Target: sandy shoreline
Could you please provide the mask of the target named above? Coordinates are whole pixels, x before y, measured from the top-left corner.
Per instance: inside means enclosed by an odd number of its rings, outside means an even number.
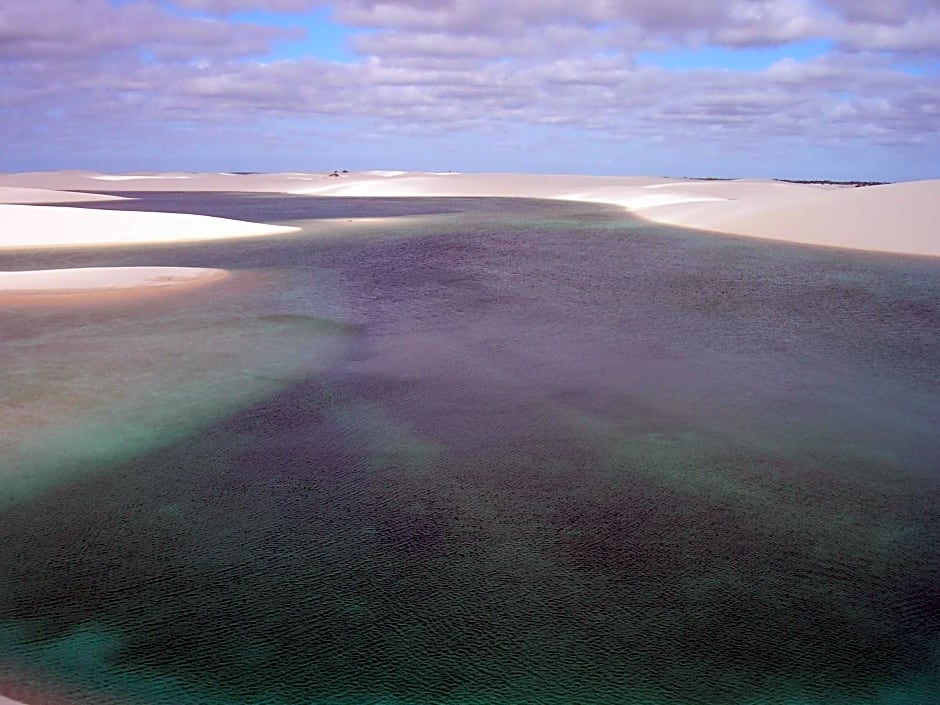
[[[154,213],[36,205],[20,205],[0,204],[0,249],[47,249],[52,248],[170,243],[242,238],[293,233],[297,228],[245,222],[215,217],[173,213]]]
[[[121,200],[128,200],[122,197],[111,195],[47,189],[43,188],[11,187],[0,187],[0,204],[17,204],[21,205],[43,203],[66,203],[89,202],[99,202]]]
[[[0,187],[0,250],[28,250],[70,247],[102,247],[260,237],[293,233],[297,228],[269,225],[187,214],[108,211],[89,208],[57,207],[36,205],[43,202],[90,202],[115,199],[119,197],[29,187]],[[229,273],[218,269],[152,266],[63,269],[20,272],[0,272],[0,307],[56,306],[94,303],[128,297],[148,296],[190,289],[223,280]]]
[[[330,179],[331,183],[295,187],[291,193],[337,196],[516,196],[614,204],[653,222],[727,234],[803,244],[911,255],[940,256],[940,238],[934,225],[940,221],[940,179],[858,188],[758,180],[712,181],[650,177],[601,177],[491,174],[415,175],[364,178],[358,175]]]
[[[240,174],[101,174],[92,172],[74,171],[48,173],[0,174],[0,201],[30,197],[32,204],[66,191],[76,198],[94,200],[96,191],[216,191],[281,193],[316,196],[363,197],[523,197],[572,200],[617,205],[653,222],[729,234],[815,245],[913,255],[940,256],[940,240],[934,223],[940,222],[940,179],[859,188],[789,183],[763,179],[705,180],[643,176],[596,176],[574,175],[430,173],[391,171],[368,171],[332,176],[320,173]],[[101,221],[92,226],[100,235],[98,244],[122,244],[138,240],[128,232],[117,232],[117,221]],[[201,239],[207,223],[199,223],[172,240]],[[26,206],[0,206],[0,224],[25,215],[7,210],[30,208]],[[219,237],[238,236],[225,227]],[[67,244],[62,237],[43,246]],[[141,217],[160,214],[121,213]],[[29,189],[49,192],[26,194]],[[154,218],[153,227],[162,227]]]
[[[106,267],[27,271],[23,272],[0,272],[0,307],[16,307],[46,305],[69,305],[94,303],[132,296],[138,297],[165,293],[171,290],[175,292],[203,286],[229,278],[228,271],[218,269],[177,267]]]

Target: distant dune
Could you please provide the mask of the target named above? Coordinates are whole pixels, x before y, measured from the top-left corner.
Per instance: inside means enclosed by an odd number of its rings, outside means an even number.
[[[732,234],[835,247],[910,254],[940,256],[940,179],[856,188],[792,187],[786,184],[757,184],[758,188],[748,191],[746,182],[729,182],[726,189],[716,188],[710,193],[725,196],[725,200],[667,206],[644,211],[641,215],[660,222]]]
[[[382,178],[355,176],[291,190],[296,193],[342,196],[521,196],[609,203],[619,205],[651,221],[723,233],[815,245],[917,255],[940,256],[940,179],[856,188],[816,184],[798,184],[765,180],[712,181],[663,179],[652,177],[602,177],[519,175],[416,175]]]
[[[730,234],[836,247],[940,257],[940,238],[934,225],[940,221],[940,179],[859,188],[765,180],[705,180],[652,177],[613,177],[565,175],[481,174],[374,171],[331,175],[323,173],[243,174],[102,174],[72,171],[0,175],[0,202],[16,197],[38,202],[48,195],[11,194],[11,189],[44,189],[54,191],[222,191],[267,192],[350,197],[492,196],[566,199],[619,205],[651,221]],[[94,198],[85,194],[72,194],[68,198]]]
[[[0,204],[64,203],[75,202],[97,202],[119,200],[126,200],[118,196],[67,191],[59,191],[42,188],[8,187],[0,187]]]

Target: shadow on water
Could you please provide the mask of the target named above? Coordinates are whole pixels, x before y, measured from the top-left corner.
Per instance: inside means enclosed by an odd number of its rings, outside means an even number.
[[[354,333],[340,355],[321,367],[300,363],[286,382],[230,407],[212,421],[91,475],[73,474],[0,516],[0,674],[36,674],[69,698],[85,702],[272,703],[925,703],[937,698],[940,572],[936,422],[940,411],[940,262],[707,237],[651,226],[580,204],[474,200],[457,213],[373,226],[338,241],[305,238],[106,255],[118,259],[163,255],[270,273],[272,285],[242,297],[244,310],[269,322],[298,315],[327,319]],[[230,317],[232,301],[219,298],[204,319],[206,331]],[[248,198],[219,196],[214,215],[242,212]],[[24,323],[25,349],[52,321]]]
[[[420,198],[390,197],[384,198],[326,197],[272,193],[249,193],[129,191],[97,192],[122,197],[130,200],[79,203],[67,205],[97,209],[187,213],[269,223],[314,219],[384,218],[418,215],[453,214],[491,207],[492,199],[474,198]],[[541,203],[532,199],[517,199],[535,204]]]

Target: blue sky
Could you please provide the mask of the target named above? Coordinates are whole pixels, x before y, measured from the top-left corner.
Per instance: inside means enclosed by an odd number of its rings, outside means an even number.
[[[6,40],[0,44],[0,137],[8,147],[0,159],[4,171],[70,167],[120,171],[159,168],[202,170],[311,170],[353,168],[641,173],[894,180],[940,176],[940,0],[726,0],[620,0],[514,0],[335,0],[34,0],[0,6]]]
[[[328,8],[323,8],[304,13],[281,14],[259,11],[237,13],[231,17],[233,21],[263,24],[271,26],[287,28],[303,28],[308,35],[301,40],[275,42],[270,55],[271,59],[298,59],[310,56],[327,61],[344,62],[354,62],[358,58],[349,48],[348,41],[353,29],[334,21],[332,10]]]
[[[260,9],[239,11],[227,15],[227,21],[248,25],[260,25],[291,30],[301,30],[306,34],[301,38],[274,42],[265,57],[269,60],[294,60],[309,57],[338,62],[355,62],[359,57],[349,48],[348,41],[355,29],[335,21],[333,9],[327,6],[300,12],[276,12]],[[187,16],[212,19],[215,14],[201,10],[182,9],[166,1],[163,5],[168,11]]]

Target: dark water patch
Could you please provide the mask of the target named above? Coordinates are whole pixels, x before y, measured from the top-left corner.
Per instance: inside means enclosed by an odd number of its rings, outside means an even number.
[[[170,212],[222,217],[253,222],[280,223],[299,220],[377,218],[423,215],[438,215],[468,212],[486,212],[492,209],[493,198],[463,197],[331,197],[266,193],[123,191],[98,192],[133,200],[60,204],[68,206],[110,210]],[[518,212],[538,214],[543,202],[537,199],[515,199],[497,199],[512,202],[511,208]],[[576,210],[588,210],[583,205]]]
[[[118,626],[102,666],[117,674],[113,685],[152,673],[201,684],[213,702],[238,702],[275,694],[287,702],[328,701],[368,702],[379,694],[406,702],[630,702],[739,703],[757,693],[792,693],[810,702],[872,702],[878,686],[931,667],[937,627],[927,586],[936,584],[935,552],[905,547],[882,566],[843,551],[841,560],[816,555],[818,532],[798,533],[705,495],[695,496],[625,467],[612,477],[602,449],[578,441],[560,442],[549,455],[541,442],[496,445],[484,456],[453,456],[390,421],[342,386],[311,382],[237,416],[209,433],[145,459],[86,487],[76,483],[7,519],[3,540],[17,554],[15,583],[32,589],[5,595],[6,617],[31,626],[29,644],[58,644],[95,625],[100,635]],[[72,527],[66,542],[48,522],[54,515],[60,527]]]

